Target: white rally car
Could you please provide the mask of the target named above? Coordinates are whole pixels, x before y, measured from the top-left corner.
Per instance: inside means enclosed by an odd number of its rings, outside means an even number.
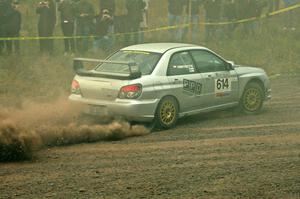
[[[122,49],[112,55],[105,60],[77,58],[74,59],[74,67],[76,74],[72,83],[72,93],[69,97],[70,100],[86,105],[85,112],[92,115],[114,115],[122,116],[131,121],[135,121],[154,122],[161,127],[166,128],[172,128],[180,117],[236,106],[240,106],[243,111],[247,113],[256,113],[260,111],[265,100],[271,97],[270,92],[271,92],[269,80],[267,75],[263,69],[236,65],[232,62],[226,60],[217,54],[207,48],[191,44],[171,43],[151,43],[131,46]],[[85,62],[90,62],[95,64],[92,70],[87,70],[83,67]]]

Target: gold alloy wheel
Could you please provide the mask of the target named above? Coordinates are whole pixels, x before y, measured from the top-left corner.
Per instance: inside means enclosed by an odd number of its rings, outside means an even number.
[[[161,105],[160,114],[160,118],[162,122],[166,125],[169,125],[173,123],[176,117],[176,105],[171,101],[168,100],[162,103],[164,104]]]
[[[246,110],[253,112],[259,109],[261,105],[262,101],[262,98],[260,90],[257,88],[250,88],[246,90],[244,97],[244,101],[243,103]]]

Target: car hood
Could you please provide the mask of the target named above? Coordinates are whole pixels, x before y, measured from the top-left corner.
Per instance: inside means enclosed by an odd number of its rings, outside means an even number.
[[[242,75],[252,73],[256,73],[265,74],[265,71],[263,69],[254,67],[244,66],[238,65],[236,66],[235,67],[235,71],[236,71],[238,75]]]

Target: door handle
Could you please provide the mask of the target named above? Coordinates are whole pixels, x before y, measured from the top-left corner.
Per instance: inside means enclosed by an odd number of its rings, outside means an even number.
[[[174,79],[174,84],[180,82],[180,80],[178,79]]]

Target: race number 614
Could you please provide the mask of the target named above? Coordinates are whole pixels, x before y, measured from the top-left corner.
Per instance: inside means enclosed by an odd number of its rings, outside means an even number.
[[[225,79],[217,79],[216,83],[216,87],[218,90],[222,90],[229,89],[229,82],[228,78],[223,78]]]

